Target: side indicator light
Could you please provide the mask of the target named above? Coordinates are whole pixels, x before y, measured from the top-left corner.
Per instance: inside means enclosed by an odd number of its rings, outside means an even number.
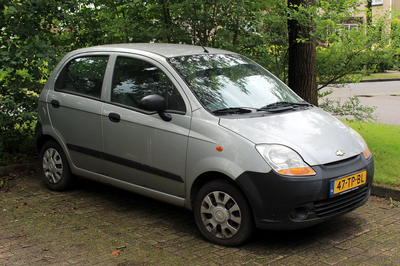
[[[216,149],[217,151],[222,152],[223,150],[224,149],[220,146],[217,146]]]
[[[367,147],[363,152],[363,154],[366,160],[367,159],[371,156],[371,153],[369,149]]]

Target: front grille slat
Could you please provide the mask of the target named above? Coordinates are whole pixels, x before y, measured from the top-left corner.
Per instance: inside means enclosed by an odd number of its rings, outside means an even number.
[[[325,201],[319,202],[315,204],[315,207],[321,210],[334,207],[335,205],[339,205],[343,204],[343,202],[353,201],[354,198],[358,196],[356,195],[362,195],[362,197],[365,193],[365,191],[364,191],[366,188],[362,189],[359,189],[355,191],[352,192],[355,194],[351,194],[351,192],[344,194],[338,197],[332,198]]]
[[[317,211],[317,215],[321,217],[322,216],[329,216],[329,215],[343,211],[353,206],[355,206],[362,202],[364,198],[363,196],[358,197],[360,198],[355,199],[351,202],[348,202],[337,206],[333,208],[330,208],[324,211],[318,212],[320,211]]]
[[[317,202],[314,204],[316,215],[321,218],[326,217],[343,212],[347,210],[357,206],[367,197],[368,187],[364,187],[354,191],[332,198],[319,202]]]

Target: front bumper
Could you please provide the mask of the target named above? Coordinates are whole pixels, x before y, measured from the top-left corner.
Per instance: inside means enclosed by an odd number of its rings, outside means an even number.
[[[341,161],[325,165],[316,166],[312,167],[317,174],[311,177],[291,177],[283,176],[272,171],[268,173],[264,173],[246,172],[239,176],[236,180],[247,196],[251,205],[254,215],[257,227],[263,229],[272,229],[285,230],[303,228],[308,227],[353,210],[363,205],[368,199],[370,194],[374,173],[374,161],[372,155],[367,161],[361,154],[354,157]],[[343,194],[332,197],[330,195],[330,181],[334,179],[348,176],[365,170],[367,171],[367,180],[365,184],[355,189]]]

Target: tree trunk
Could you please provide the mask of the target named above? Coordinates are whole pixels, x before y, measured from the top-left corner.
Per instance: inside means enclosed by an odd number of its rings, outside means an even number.
[[[289,60],[288,83],[289,87],[297,93],[298,95],[311,104],[318,105],[316,59],[316,46],[315,39],[312,35],[313,31],[313,23],[311,19],[308,25],[300,25],[296,20],[288,18],[289,42]],[[296,10],[296,6],[302,5],[315,6],[316,4],[316,0],[288,0],[289,8]],[[298,41],[300,40],[306,40],[304,41]]]

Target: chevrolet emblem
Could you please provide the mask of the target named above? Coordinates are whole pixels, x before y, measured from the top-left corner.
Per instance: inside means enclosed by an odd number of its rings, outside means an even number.
[[[336,153],[337,156],[342,156],[346,153],[345,152],[341,150],[337,150]]]

